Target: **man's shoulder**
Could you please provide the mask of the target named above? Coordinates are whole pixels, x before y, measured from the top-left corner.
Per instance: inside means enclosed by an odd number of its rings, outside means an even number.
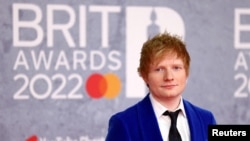
[[[152,107],[150,103],[149,97],[147,96],[145,96],[145,97],[132,105],[124,109],[119,112],[116,113],[115,116],[124,118],[128,118],[133,117],[138,114],[138,112],[142,110],[144,111],[146,108],[147,110],[151,107]]]
[[[186,110],[192,110],[192,111],[206,114],[211,114],[211,110],[210,112],[209,110],[202,107],[196,105],[187,100],[183,100],[184,106]]]
[[[200,107],[186,100],[182,101],[184,102],[185,111],[186,111],[188,117],[190,117],[190,119],[197,119],[195,120],[197,121],[201,121],[202,123],[211,124],[216,124],[216,122],[215,118],[213,114],[210,110]],[[200,120],[196,120],[198,119],[200,119]]]

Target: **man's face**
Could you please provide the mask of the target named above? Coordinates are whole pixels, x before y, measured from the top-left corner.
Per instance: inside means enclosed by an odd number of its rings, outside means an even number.
[[[149,70],[149,74],[144,78],[144,81],[148,84],[149,88],[150,91],[155,98],[163,100],[164,99],[168,99],[177,98],[181,96],[181,94],[185,88],[186,84],[187,77],[183,62],[181,59],[176,57],[176,55],[166,55],[156,64],[151,65]]]

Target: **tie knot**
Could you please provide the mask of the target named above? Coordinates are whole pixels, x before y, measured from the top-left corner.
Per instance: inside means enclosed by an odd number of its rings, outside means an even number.
[[[178,115],[181,110],[182,109],[179,109],[174,112],[168,111],[167,111],[162,114],[164,115],[169,115],[172,121],[176,121]]]

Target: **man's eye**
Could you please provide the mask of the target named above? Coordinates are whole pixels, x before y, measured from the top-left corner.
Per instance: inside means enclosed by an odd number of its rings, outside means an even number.
[[[156,70],[157,72],[161,72],[165,70],[162,68],[157,68]]]
[[[174,70],[178,70],[182,69],[182,67],[176,66],[175,65]]]

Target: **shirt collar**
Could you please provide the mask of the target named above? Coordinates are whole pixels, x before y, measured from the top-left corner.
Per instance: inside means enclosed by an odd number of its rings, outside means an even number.
[[[149,95],[154,111],[157,118],[161,117],[166,110],[169,110],[161,104],[156,100],[155,99],[152,95],[152,94]],[[185,111],[182,96],[180,102],[180,103],[177,109],[175,110],[180,109],[181,109],[182,112],[180,113],[183,113],[183,116],[186,117],[186,115]]]

